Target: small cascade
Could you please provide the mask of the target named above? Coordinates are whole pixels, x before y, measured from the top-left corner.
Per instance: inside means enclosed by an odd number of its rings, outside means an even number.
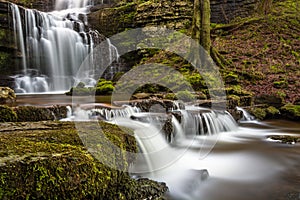
[[[92,110],[92,117],[98,116],[107,121],[111,121],[116,119],[119,118],[130,118],[133,114],[141,112],[140,111],[140,109],[136,107],[127,106],[123,106],[123,108],[114,109],[102,108],[97,108]]]
[[[185,133],[185,135],[189,136],[200,135],[211,135],[223,132],[234,130],[237,126],[235,121],[229,113],[224,111],[214,111],[209,109],[191,106],[187,107],[186,106],[186,110],[181,110],[182,118],[182,127]]]
[[[110,122],[119,118],[124,118],[128,119],[133,115],[140,112],[140,108],[128,106],[124,106],[120,108],[110,108],[106,107],[98,108],[87,109],[85,108],[77,107],[72,110],[72,108],[71,107],[67,107],[68,111],[68,114],[67,118],[62,120],[63,121],[78,121],[99,120],[104,120]]]
[[[93,31],[87,28],[87,20],[88,6],[92,6],[92,1],[88,0],[59,0],[55,2],[57,10],[49,13],[41,12],[36,10],[20,8],[14,4],[10,4],[13,20],[13,26],[15,33],[15,41],[22,57],[22,64],[23,68],[21,72],[13,77],[15,80],[15,89],[17,93],[32,93],[49,92],[66,91],[70,89],[75,82],[74,78],[82,63],[89,54],[92,55],[95,45],[95,41],[100,42],[102,39],[97,31]],[[108,41],[107,54],[110,60],[116,60],[119,56],[116,48]],[[82,77],[85,79],[93,79],[95,74],[87,74],[87,77]],[[93,59],[90,59],[90,65],[93,65]],[[89,81],[92,83],[96,83],[96,81]],[[117,72],[113,70],[112,73]]]
[[[176,117],[172,115],[172,122],[171,120],[173,127],[173,133],[177,142],[179,140],[185,138],[185,134],[183,128],[179,122],[176,118]]]
[[[249,113],[244,109],[240,107],[236,107],[236,110],[242,114],[242,118],[238,121],[251,121],[255,120],[255,117]]]

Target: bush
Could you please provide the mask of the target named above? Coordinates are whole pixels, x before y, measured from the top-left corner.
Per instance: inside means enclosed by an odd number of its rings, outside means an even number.
[[[99,87],[96,88],[96,95],[108,95],[112,94],[113,90],[114,90],[114,86],[110,84],[106,84],[108,85],[103,85]]]

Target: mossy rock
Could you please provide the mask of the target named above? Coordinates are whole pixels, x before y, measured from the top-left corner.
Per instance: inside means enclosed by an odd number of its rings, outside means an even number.
[[[234,86],[228,87],[224,90],[226,90],[226,94],[229,95],[245,96],[252,96],[252,93],[248,91],[243,89],[240,85],[236,85]]]
[[[12,122],[17,121],[18,117],[17,119],[17,115],[15,111],[9,107],[8,106],[4,106],[0,105],[0,122]]]
[[[224,79],[226,84],[228,84],[235,85],[239,83],[239,80],[238,75],[235,74],[231,72],[229,74],[225,75]]]
[[[265,105],[272,106],[278,109],[279,108],[284,105],[284,99],[281,97],[277,95],[269,94],[271,95],[264,94],[262,95],[256,96],[254,99],[254,103],[256,104],[260,104]]]
[[[240,105],[240,97],[236,95],[228,95],[227,98],[227,106],[229,109],[233,109]]]
[[[265,108],[259,108],[256,107],[252,108],[248,111],[250,111],[250,115],[251,114],[256,118],[260,120],[262,120],[266,119],[267,115],[267,112]]]
[[[278,118],[280,115],[280,111],[274,107],[272,106],[268,107],[266,110],[267,114],[267,118],[270,119]]]
[[[49,109],[40,107],[30,106],[22,106],[14,108],[14,110],[18,117],[18,121],[20,122],[24,122],[29,121],[27,122],[42,121],[51,120],[55,120],[55,116],[53,112]]]
[[[280,108],[280,111],[285,118],[292,120],[299,121],[300,119],[300,105],[286,104],[286,105]]]
[[[162,197],[167,188],[164,184],[149,180],[144,182],[136,180],[130,178],[129,174],[109,167],[100,160],[95,159],[83,146],[73,123],[67,122],[37,122],[33,123],[10,123],[0,124],[1,131],[0,136],[1,145],[0,148],[0,199],[146,199],[152,196]],[[128,166],[134,161],[127,154],[127,152],[136,152],[137,148],[134,135],[125,134],[116,126],[102,122],[100,122],[105,137],[121,149],[119,151],[108,155],[104,155],[103,159],[112,159],[116,165]],[[99,147],[100,152],[108,151],[112,147],[104,142]],[[90,134],[98,130],[89,129]],[[143,186],[147,186],[144,190]],[[156,191],[153,193],[148,191]]]
[[[177,100],[177,98],[175,94],[173,93],[168,93],[166,94],[165,94],[163,98],[165,99],[172,100]]]
[[[181,100],[185,102],[190,102],[196,99],[194,94],[193,94],[190,92],[186,90],[184,91],[180,91],[176,93],[176,96],[178,100]]]

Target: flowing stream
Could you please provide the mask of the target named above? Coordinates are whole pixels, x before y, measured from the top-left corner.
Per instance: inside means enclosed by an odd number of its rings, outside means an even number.
[[[166,182],[170,190],[167,198],[174,199],[199,200],[197,199],[211,200],[284,199],[300,200],[300,144],[285,144],[267,138],[271,135],[289,135],[300,136],[299,124],[291,122],[279,121],[272,121],[264,123],[251,120],[240,122],[239,126],[228,113],[197,107],[188,107],[184,110],[175,110],[181,113],[181,120],[179,121],[173,116],[171,122],[173,129],[171,142],[166,141],[163,126],[169,116],[164,113],[141,113],[139,109],[135,107],[126,106],[122,108],[109,109],[105,108],[88,110],[77,109],[73,115],[79,120],[86,115],[85,119],[93,119],[97,116],[112,123],[134,129],[140,152],[137,157],[136,163],[129,168],[133,177],[147,177],[159,181]]]

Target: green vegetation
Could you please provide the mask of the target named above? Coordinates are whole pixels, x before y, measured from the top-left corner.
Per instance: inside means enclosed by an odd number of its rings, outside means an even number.
[[[85,84],[82,82],[79,83],[76,87],[72,87],[66,94],[67,95],[81,96],[88,95],[111,95],[114,89],[114,86],[112,81],[108,81],[104,79],[99,79],[98,83],[97,83],[96,87],[85,87]]]
[[[255,107],[250,109],[250,113],[255,116],[255,118],[259,119],[260,120],[264,120],[266,118],[267,114],[266,110],[263,108],[257,108]]]
[[[114,89],[113,83],[112,81],[108,81],[104,79],[100,79],[97,84],[96,89],[96,93],[94,94],[99,95],[108,95],[112,94],[112,93]]]
[[[11,108],[7,106],[2,106],[1,104],[0,109],[0,122],[12,122],[17,121],[18,118],[16,112],[14,112]]]
[[[290,103],[280,108],[280,111],[286,118],[294,120],[300,120],[300,105],[294,105]]]
[[[194,95],[189,91],[185,90],[186,91],[180,91],[176,93],[176,95],[177,99],[181,100],[185,102],[189,102],[194,100],[196,99]]]
[[[277,82],[273,82],[274,87],[279,89],[283,89],[288,87],[288,83],[285,81],[275,81]]]

